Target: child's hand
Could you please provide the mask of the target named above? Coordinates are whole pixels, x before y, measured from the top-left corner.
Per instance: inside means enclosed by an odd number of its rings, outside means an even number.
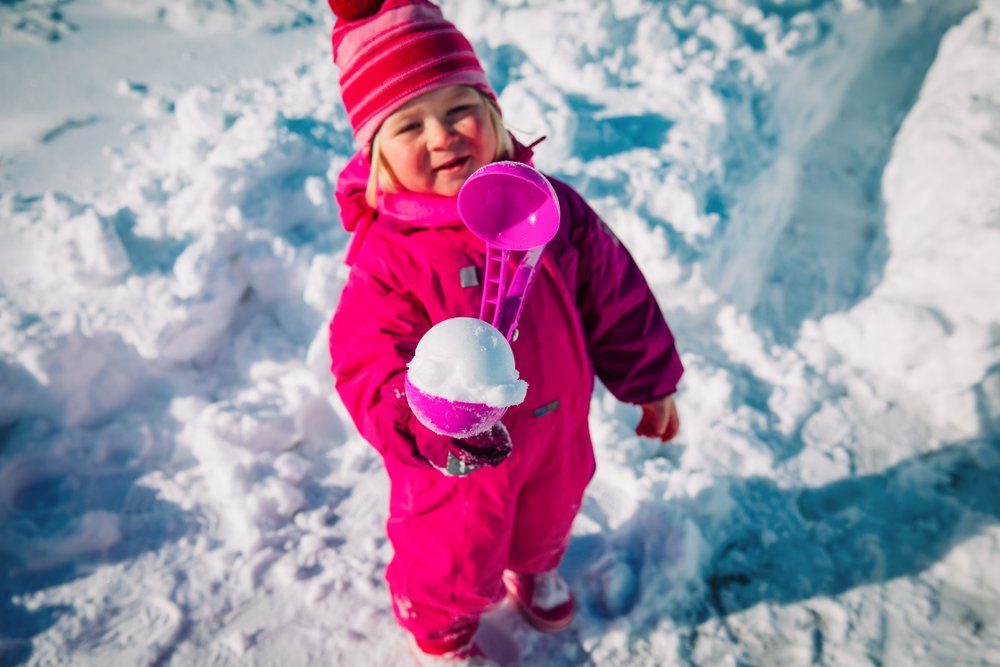
[[[641,404],[642,412],[642,417],[636,429],[636,434],[642,437],[658,438],[663,442],[671,441],[677,434],[680,427],[680,422],[675,403],[672,396],[668,395],[660,399]]]
[[[443,466],[434,465],[447,476],[464,476],[484,466],[495,467],[504,461],[510,454],[512,450],[512,445],[509,433],[504,425],[499,422],[493,427],[482,433],[462,439],[452,439],[447,452],[447,463]]]

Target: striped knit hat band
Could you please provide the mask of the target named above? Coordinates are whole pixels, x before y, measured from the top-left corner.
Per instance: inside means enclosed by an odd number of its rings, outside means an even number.
[[[350,13],[338,11],[338,0],[328,0],[338,16],[332,35],[334,63],[341,69],[340,82],[342,97],[355,136],[365,156],[369,154],[371,141],[384,120],[402,105],[425,92],[447,85],[467,85],[477,88],[495,100],[496,96],[470,43],[452,24],[444,19],[439,8],[425,0],[387,0],[375,11],[369,2],[371,14],[352,6]],[[363,16],[350,21],[346,17],[359,15]]]

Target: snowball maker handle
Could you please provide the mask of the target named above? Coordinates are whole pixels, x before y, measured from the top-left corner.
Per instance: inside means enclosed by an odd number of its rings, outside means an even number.
[[[479,317],[493,325],[510,341],[516,329],[523,307],[525,297],[536,273],[536,267],[545,245],[558,231],[560,216],[558,200],[550,183],[540,172],[522,163],[504,161],[486,165],[472,174],[458,193],[458,211],[465,225],[486,243],[487,250],[483,292]],[[523,253],[508,288],[507,277],[511,252]]]

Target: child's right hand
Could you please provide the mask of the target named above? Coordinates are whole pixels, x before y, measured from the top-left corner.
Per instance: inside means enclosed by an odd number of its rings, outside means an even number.
[[[642,437],[658,438],[664,443],[676,437],[680,427],[678,412],[671,394],[660,399],[641,404],[642,412],[642,417],[636,428],[636,434]]]
[[[508,431],[502,423],[498,423],[487,431],[463,439],[451,438],[443,457],[427,457],[428,461],[446,476],[465,476],[485,466],[495,467],[504,461],[512,452],[512,442]]]

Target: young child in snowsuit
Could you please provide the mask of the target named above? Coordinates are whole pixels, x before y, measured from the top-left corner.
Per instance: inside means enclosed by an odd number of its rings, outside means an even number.
[[[346,260],[352,269],[330,326],[330,349],[337,390],[363,436],[382,454],[392,487],[387,532],[395,551],[386,573],[395,615],[411,637],[420,664],[487,664],[472,640],[481,614],[509,593],[531,625],[546,632],[566,628],[574,613],[574,599],[557,571],[595,464],[588,426],[588,408],[596,374],[619,400],[644,406],[638,434],[669,440],[680,426],[672,399],[683,369],[671,333],[639,269],[621,243],[574,190],[551,178],[561,209],[560,229],[545,249],[512,346],[519,376],[528,383],[527,399],[507,412],[501,425],[465,441],[436,434],[415,419],[404,396],[404,374],[421,336],[437,322],[454,317],[478,316],[486,246],[461,223],[455,198],[461,185],[478,168],[500,158],[530,163],[531,150],[514,141],[503,126],[495,95],[468,40],[427,0],[328,1],[338,16],[332,37],[343,100],[360,149],[341,173],[336,187],[343,225],[354,235]],[[450,459],[462,461],[463,476],[449,475]]]

